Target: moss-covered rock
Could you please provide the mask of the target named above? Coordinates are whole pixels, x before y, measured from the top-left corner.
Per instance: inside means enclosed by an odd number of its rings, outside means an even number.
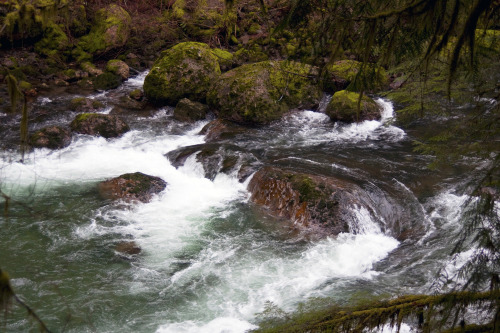
[[[362,97],[359,110],[358,109],[358,104],[360,95],[357,93],[344,90],[335,93],[333,96],[326,109],[326,113],[332,121],[355,122],[359,121],[380,119],[381,115],[378,105],[370,98],[364,95]]]
[[[374,64],[364,64],[358,61],[352,60],[341,60],[327,66],[326,69],[326,76],[323,83],[325,91],[335,92],[336,91],[346,89],[353,91],[359,91],[363,90],[368,91],[373,91],[380,90],[388,86],[388,75],[383,68]]]
[[[221,74],[218,57],[211,51],[208,45],[202,43],[192,42],[188,42],[178,44],[164,52],[162,56],[156,60],[144,83],[144,92],[146,97],[154,103],[174,105],[182,98],[188,98],[193,101],[204,102],[206,98],[206,94],[210,86]]]
[[[103,74],[103,71],[97,68],[90,62],[84,62],[79,66],[81,67],[83,71],[87,72],[90,76],[97,76]]]
[[[85,54],[95,55],[108,52],[111,50],[125,45],[129,37],[131,29],[131,18],[127,11],[118,5],[114,4],[110,4],[109,6],[98,11],[89,34],[82,37],[78,43],[74,53],[75,57],[83,58]]]
[[[72,131],[78,133],[96,136],[101,136],[107,138],[118,137],[129,130],[129,126],[117,116],[111,115],[92,113],[86,113],[76,116],[70,125]]]
[[[82,97],[78,97],[72,99],[69,106],[70,110],[80,112],[88,112],[93,111],[104,108],[105,105],[101,102],[95,99],[93,99]]]
[[[63,148],[67,146],[71,143],[71,135],[70,131],[64,128],[56,126],[50,126],[37,131],[32,135],[30,137],[30,145],[36,148],[41,148],[58,149]]]
[[[124,61],[116,59],[111,59],[113,60],[109,60],[106,66],[107,71],[119,76],[124,80],[128,79],[130,74],[130,69],[129,67]]]
[[[150,201],[154,194],[159,193],[165,189],[168,184],[160,178],[144,174],[140,172],[132,173],[124,174],[120,176],[100,183],[98,187],[101,195],[104,199],[131,201],[137,201],[146,202]]]
[[[99,75],[92,80],[94,88],[94,89],[99,90],[108,90],[117,88],[122,82],[121,77],[110,72],[106,72],[100,75]]]
[[[179,100],[174,111],[174,119],[185,122],[192,122],[205,119],[209,109],[207,105],[197,102],[192,101],[186,98]]]
[[[40,54],[50,57],[53,57],[62,53],[68,46],[69,41],[67,36],[64,32],[60,26],[54,23],[50,23],[44,30],[43,38],[35,44],[35,51]]]
[[[216,49],[212,49],[213,54],[217,56],[221,70],[222,71],[226,71],[233,67],[234,63],[234,58],[233,54],[225,50],[220,49],[218,48],[214,48]]]
[[[291,109],[300,107],[307,108],[315,107],[321,98],[322,92],[315,83],[312,74],[314,70],[311,66],[295,62],[275,61],[265,61],[241,66],[224,73],[214,84],[208,94],[207,99],[209,104],[221,118],[239,123],[256,125],[265,124],[278,119],[285,113]]]
[[[132,99],[137,101],[141,101],[142,100],[144,96],[144,92],[140,89],[135,89],[129,93],[129,97]]]

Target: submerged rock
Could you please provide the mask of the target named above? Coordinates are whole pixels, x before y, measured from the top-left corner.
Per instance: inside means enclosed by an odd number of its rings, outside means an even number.
[[[258,125],[265,124],[281,118],[283,114],[294,108],[311,108],[317,106],[322,95],[321,91],[310,75],[313,70],[311,66],[294,62],[278,61],[266,61],[257,63],[244,65],[223,73],[211,88],[207,96],[207,101],[210,107],[214,109],[220,118],[244,124]]]
[[[253,177],[248,186],[251,196],[251,201],[270,210],[272,215],[284,218],[292,223],[294,228],[319,236],[325,236],[336,235],[342,232],[349,232],[350,223],[354,223],[350,207],[361,204],[354,193],[358,187],[336,179],[287,171],[275,168],[265,167],[257,172]]]
[[[106,199],[117,200],[134,201],[149,202],[154,194],[158,194],[166,188],[167,183],[161,179],[161,178],[147,175],[140,172],[124,174],[121,176],[99,183],[99,191],[102,197]]]
[[[205,119],[209,109],[207,105],[197,102],[192,101],[186,98],[182,98],[177,104],[174,110],[174,119],[185,122],[193,122]]]
[[[333,96],[326,109],[326,113],[332,121],[355,122],[367,120],[377,120],[381,118],[380,110],[377,104],[370,98],[366,96],[362,96],[359,112],[358,109],[358,103],[360,95],[357,93],[343,90],[335,93]]]
[[[118,243],[115,247],[115,251],[121,254],[131,256],[135,255],[140,254],[142,250],[141,249],[137,244],[136,242],[132,241],[123,241]]]
[[[144,86],[144,92],[146,97],[152,102],[162,104],[174,105],[183,98],[188,98],[193,101],[201,102],[205,102],[207,92],[210,86],[221,73],[219,63],[219,59],[211,50],[207,44],[195,42],[186,42],[178,44],[164,52],[162,56],[156,60],[151,70],[145,79]]]
[[[70,124],[72,132],[97,136],[102,136],[106,138],[118,137],[129,130],[129,126],[117,116],[111,115],[92,113],[79,114]]]
[[[67,146],[71,143],[71,135],[70,131],[64,128],[56,126],[50,126],[35,132],[30,138],[30,143],[32,147],[39,148],[43,148],[58,149],[63,148]]]

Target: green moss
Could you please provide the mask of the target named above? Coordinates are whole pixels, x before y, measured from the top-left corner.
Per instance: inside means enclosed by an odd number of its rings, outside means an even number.
[[[122,82],[120,76],[114,74],[109,72],[107,72],[100,75],[93,79],[93,84],[95,89],[98,90],[108,90],[117,88],[121,83]]]
[[[129,93],[129,97],[136,100],[140,100],[143,96],[143,93],[141,89],[135,89]]]
[[[261,29],[261,25],[257,23],[252,23],[252,24],[249,28],[247,32],[249,33],[247,34],[252,34],[250,35],[257,34]]]
[[[353,60],[341,60],[327,66],[326,68],[328,76],[325,80],[324,84],[326,90],[335,90],[335,87],[332,87],[330,76],[334,76],[335,78],[345,80],[349,85],[347,89],[353,91],[362,91],[360,90],[371,91],[382,89],[388,85],[388,77],[386,71],[381,67],[374,64],[366,64]]]
[[[213,49],[211,49],[212,53],[218,58],[218,61],[221,67],[223,66],[228,68],[232,66],[234,61],[234,57],[233,54],[227,51],[217,48]]]
[[[35,44],[35,51],[38,53],[49,57],[60,56],[62,53],[68,46],[69,41],[67,36],[59,25],[51,22],[44,30],[44,37],[40,41]]]
[[[299,192],[300,200],[303,202],[308,202],[319,199],[323,195],[320,191],[316,189],[316,185],[310,177],[304,176],[300,176],[294,175],[291,179],[292,183],[292,187]]]
[[[172,7],[171,8],[173,17],[179,19],[183,18],[185,14],[185,1],[183,0],[176,0],[172,5]]]
[[[370,98],[365,95],[364,94],[361,100],[360,106],[358,111],[358,105],[360,94],[346,90],[342,90],[335,93],[327,107],[326,114],[329,115],[332,120],[339,121],[354,122],[364,120],[371,120],[380,118],[380,113],[377,104]]]
[[[124,45],[128,39],[130,32],[131,19],[129,14],[121,7],[115,4],[112,4],[107,7],[98,11],[96,14],[95,20],[89,34],[82,37],[78,43],[73,54],[77,61],[83,61],[87,59],[87,54],[91,55],[101,53],[107,52],[114,48],[119,47]]]
[[[284,62],[265,61],[257,63],[244,65],[231,70],[223,74],[208,93],[207,100],[210,106],[217,111],[222,118],[240,123],[263,124],[279,119],[282,115],[290,109],[302,106],[313,106],[320,98],[321,92],[308,75],[312,68],[309,66],[296,63]]]
[[[150,72],[147,76],[144,83],[144,92],[147,98],[156,103],[175,105],[181,98],[188,98],[193,101],[204,102],[206,98],[206,94],[208,89],[221,73],[218,58],[210,49],[207,44],[195,42],[188,42],[184,43],[180,43],[165,51],[160,58],[156,60]]]
[[[24,92],[29,90],[32,89],[32,84],[26,81],[20,81],[18,84],[20,90]]]

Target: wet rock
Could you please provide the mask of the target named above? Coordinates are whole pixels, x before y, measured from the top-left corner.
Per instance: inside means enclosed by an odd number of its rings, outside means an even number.
[[[136,255],[141,253],[141,248],[133,241],[123,241],[118,243],[115,247],[115,251],[121,254],[127,255],[130,256]]]
[[[145,79],[144,86],[144,92],[146,97],[151,101],[158,104],[176,105],[178,101],[184,98],[188,98],[193,101],[201,102],[205,102],[207,92],[210,86],[221,73],[218,57],[212,52],[207,44],[195,42],[186,42],[178,44],[164,52],[162,56],[156,60],[151,70]]]
[[[123,61],[115,59],[111,60],[109,60],[106,66],[106,70],[118,76],[123,80],[125,80],[129,78],[130,74],[130,69],[128,65]]]
[[[324,90],[328,92],[334,92],[346,89],[349,85],[350,91],[358,91],[362,90],[367,91],[375,91],[383,89],[388,86],[389,82],[388,76],[383,68],[374,64],[367,64],[363,65],[361,62],[353,60],[342,60],[326,66],[326,77],[323,83]],[[361,69],[363,69],[362,73],[358,75]]]
[[[284,218],[290,222],[293,228],[322,237],[325,236],[336,235],[342,232],[349,232],[351,222],[353,224],[352,212],[349,208],[360,203],[353,193],[357,190],[355,186],[336,179],[281,170],[276,168],[266,167],[257,172],[248,185],[248,189],[251,193],[251,201],[268,209],[272,215]]]
[[[333,96],[326,109],[326,113],[332,121],[355,122],[367,120],[377,120],[381,118],[379,107],[371,98],[364,96],[362,98],[359,112],[358,109],[358,102],[360,97],[358,93],[343,90],[335,93]]]
[[[207,105],[197,102],[192,101],[186,98],[182,98],[177,104],[174,110],[174,119],[185,122],[193,122],[205,119],[209,109]]]
[[[70,126],[72,131],[78,133],[96,136],[102,136],[106,138],[118,137],[129,130],[129,126],[122,120],[118,116],[92,113],[85,113],[79,115],[72,121]]]
[[[246,128],[225,120],[221,119],[215,119],[204,126],[200,132],[201,135],[205,135],[205,142],[212,142],[225,139],[229,139],[233,137],[238,134],[243,133],[246,129]]]
[[[124,200],[128,202],[133,201],[149,202],[155,193],[156,195],[166,189],[167,183],[161,179],[161,178],[147,175],[140,172],[124,174],[118,177],[102,182],[98,185],[99,191],[102,197],[106,199],[117,200]]]
[[[93,99],[82,97],[73,98],[70,102],[69,108],[73,111],[80,112],[88,112],[93,111],[104,108],[105,105],[101,102],[95,99]]]
[[[107,90],[114,89],[120,86],[122,82],[121,77],[110,72],[106,72],[100,75],[99,75],[92,80],[94,89],[99,90]]]
[[[67,146],[71,143],[71,132],[67,129],[56,126],[50,126],[35,132],[30,138],[30,145],[37,148],[41,148],[58,149],[63,148]]]
[[[257,63],[244,65],[233,69],[221,75],[219,79],[213,84],[207,96],[207,101],[210,107],[217,113],[220,118],[242,124],[259,125],[266,124],[281,118],[283,114],[294,108],[315,108],[318,104],[323,94],[310,75],[313,70],[311,66],[295,62],[279,61],[265,61]]]
[[[144,96],[144,92],[140,89],[135,89],[129,93],[129,97],[134,100],[138,101],[142,101]]]

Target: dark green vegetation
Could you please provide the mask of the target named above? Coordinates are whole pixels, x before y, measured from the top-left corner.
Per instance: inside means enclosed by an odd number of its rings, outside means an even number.
[[[456,246],[457,252],[473,243],[480,249],[464,267],[462,275],[468,278],[464,288],[473,292],[453,293],[442,296],[410,296],[362,308],[328,309],[324,315],[315,319],[306,315],[280,331],[346,331],[373,328],[384,323],[397,324],[413,315],[426,330],[441,330],[439,323],[431,320],[444,304],[459,318],[461,310],[482,302],[492,314],[492,321],[485,324],[485,330],[500,331],[498,294],[500,264],[499,221],[495,206],[498,201],[500,159],[498,151],[499,129],[499,3],[491,0],[441,1],[351,1],[303,0],[270,2],[262,1],[235,1],[219,2],[208,10],[202,1],[130,1],[123,8],[109,0],[84,3],[77,1],[19,1],[1,2],[0,39],[3,54],[1,72],[7,83],[3,107],[21,112],[21,143],[24,148],[27,143],[27,100],[30,83],[54,83],[60,78],[65,82],[89,80],[75,74],[81,70],[90,76],[96,89],[115,88],[121,80],[111,67],[103,74],[108,60],[117,58],[136,68],[152,66],[152,75],[145,83],[145,94],[151,101],[175,104],[184,97],[207,103],[224,119],[247,124],[264,124],[277,119],[291,108],[316,105],[320,96],[315,80],[326,90],[335,92],[333,103],[342,95],[346,96],[351,120],[359,120],[365,109],[367,93],[383,93],[399,105],[400,119],[406,120],[411,128],[422,117],[453,116],[457,119],[438,136],[420,138],[417,147],[420,151],[437,157],[435,166],[466,158],[482,159],[486,166],[482,175],[468,189],[472,197],[463,220],[463,233]],[[315,199],[318,191],[309,178],[292,179],[293,188],[299,192],[301,200]],[[80,115],[72,126],[75,131],[85,121],[96,119],[95,115]],[[467,113],[456,112],[456,107],[465,103],[476,105]],[[393,90],[382,92],[388,84],[385,72],[389,73]],[[112,135],[99,126],[96,132],[107,137]],[[452,319],[445,327],[452,329],[460,323]],[[338,112],[340,107],[334,104],[329,110]],[[159,52],[177,44],[163,55]],[[488,107],[488,98],[497,102]],[[178,67],[176,73],[169,71],[170,67]],[[303,63],[298,70],[295,66],[299,60]],[[33,57],[16,56],[15,52]]]

